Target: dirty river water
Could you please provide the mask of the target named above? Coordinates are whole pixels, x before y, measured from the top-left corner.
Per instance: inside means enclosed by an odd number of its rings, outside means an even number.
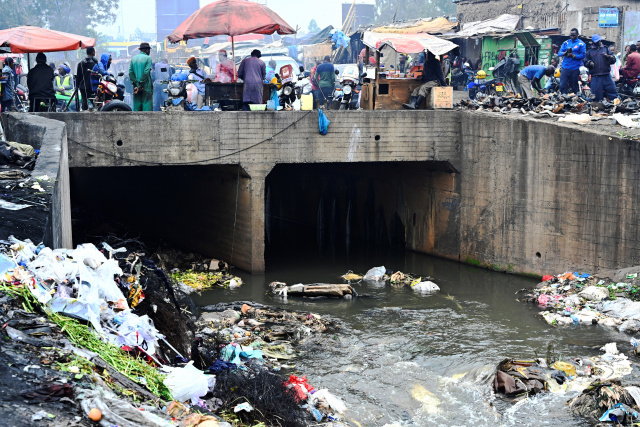
[[[556,328],[549,326],[536,316],[537,308],[517,301],[516,291],[537,284],[534,279],[494,272],[411,252],[363,257],[328,259],[316,256],[305,259],[269,260],[266,275],[239,274],[246,283],[239,289],[210,291],[195,299],[199,305],[245,300],[333,316],[344,321],[344,329],[327,339],[333,344],[308,351],[297,362],[293,372],[306,375],[315,388],[326,388],[344,399],[349,409],[346,418],[352,425],[379,426],[390,424],[405,426],[529,426],[552,425],[573,426],[590,425],[586,420],[572,415],[565,403],[577,393],[539,395],[514,405],[493,399],[491,386],[495,366],[506,357],[522,358],[546,357],[550,345],[554,355],[567,359],[602,354],[597,349],[608,342],[616,341],[620,350],[627,353],[630,348],[627,336],[599,326]],[[368,295],[351,301],[330,299],[310,300],[289,298],[287,302],[267,295],[268,284],[275,280],[289,283],[341,283],[339,276],[350,270],[361,273],[378,264],[390,269],[431,276],[441,289],[440,295],[419,296],[410,289],[360,284],[354,285],[358,293]]]

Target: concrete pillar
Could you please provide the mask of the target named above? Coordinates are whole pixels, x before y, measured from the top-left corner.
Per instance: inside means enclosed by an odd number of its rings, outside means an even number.
[[[248,186],[250,214],[250,221],[251,225],[250,234],[251,244],[250,242],[251,262],[250,269],[251,273],[265,273],[265,209],[266,187],[266,178],[274,166],[273,164],[251,164],[247,165],[243,164],[242,167],[250,177]]]

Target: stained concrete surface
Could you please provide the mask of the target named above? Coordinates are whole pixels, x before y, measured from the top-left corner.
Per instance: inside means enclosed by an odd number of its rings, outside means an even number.
[[[215,164],[240,166],[243,179],[235,188],[229,180],[231,198],[220,207],[227,212],[235,212],[236,197],[248,220],[236,232],[235,241],[243,244],[244,259],[235,265],[252,272],[264,271],[266,180],[276,164],[342,164],[364,163],[447,162],[455,171],[447,185],[446,197],[433,199],[429,185],[419,185],[426,179],[416,173],[414,202],[402,217],[407,248],[504,271],[537,274],[573,269],[593,272],[639,264],[637,221],[640,211],[637,206],[640,153],[637,142],[604,133],[595,128],[557,123],[518,115],[506,116],[479,111],[363,111],[329,112],[330,125],[327,136],[318,134],[316,113],[297,112],[273,113],[121,113],[97,115],[85,114],[50,114],[51,119],[64,120],[68,125],[71,168],[134,166]],[[230,254],[232,242],[185,240],[184,244],[206,245],[211,257]],[[400,182],[402,174],[388,173],[388,182]]]

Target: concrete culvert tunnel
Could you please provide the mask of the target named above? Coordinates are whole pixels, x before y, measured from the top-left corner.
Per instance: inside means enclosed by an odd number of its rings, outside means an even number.
[[[450,200],[454,200],[456,170],[447,162],[434,162],[297,164],[281,164],[276,166],[267,177],[266,184],[265,230],[267,265],[272,258],[279,258],[284,254],[351,254],[363,250],[410,249],[429,253],[436,244],[437,227],[449,221],[439,221],[441,215],[449,215],[451,211],[440,209]]]
[[[206,256],[219,257],[245,267],[251,240],[243,231],[251,228],[250,216],[246,189],[249,178],[243,169],[236,165],[217,166],[164,166],[142,167],[71,168],[71,196],[73,212],[74,239],[76,244],[94,240],[113,231],[126,232],[127,236],[140,236],[164,241],[185,250],[197,252]]]

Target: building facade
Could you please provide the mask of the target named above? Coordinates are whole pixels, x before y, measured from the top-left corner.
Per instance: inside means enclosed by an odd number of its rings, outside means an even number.
[[[568,34],[573,27],[579,29],[580,33],[588,37],[598,33],[608,40],[616,42],[619,46],[631,44],[640,39],[640,1],[636,0],[615,1],[577,0],[455,0],[457,7],[456,15],[460,24],[488,19],[493,19],[502,14],[521,15],[520,29],[540,29],[549,28],[559,28],[562,34]]]

